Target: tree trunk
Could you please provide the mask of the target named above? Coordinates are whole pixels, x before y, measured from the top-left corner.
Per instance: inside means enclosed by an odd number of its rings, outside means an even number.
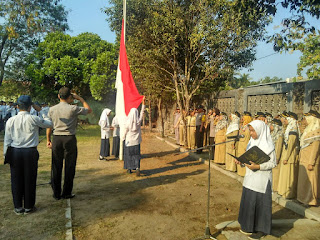
[[[152,132],[152,116],[151,101],[151,94],[149,94],[149,131]]]
[[[159,115],[161,126],[161,136],[163,139],[165,135],[164,132],[164,121],[162,111],[161,105],[162,103],[162,99],[160,96],[158,99],[158,109]]]

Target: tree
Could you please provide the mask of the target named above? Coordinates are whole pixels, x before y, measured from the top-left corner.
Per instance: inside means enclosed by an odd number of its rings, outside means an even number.
[[[29,83],[21,81],[16,81],[11,79],[8,79],[4,80],[2,85],[0,89],[0,92],[1,100],[5,100],[16,101],[20,95],[26,95],[30,94],[30,87]]]
[[[28,64],[26,70],[27,80],[32,82],[32,90],[34,95],[41,96],[42,99],[50,99],[54,95],[61,86],[69,86],[84,96],[88,96],[92,95],[95,99],[100,100],[108,93],[114,89],[115,72],[115,65],[117,57],[113,44],[102,40],[98,35],[90,33],[83,33],[75,37],[72,37],[61,32],[49,33],[42,43],[40,43],[37,49],[27,59]],[[54,88],[56,91],[52,91]]]
[[[249,74],[244,74],[246,73],[240,74],[242,73],[236,73],[231,79],[230,83],[229,84],[233,89],[237,89],[243,87],[249,86],[251,78],[250,78]]]
[[[303,43],[302,43],[296,48],[302,52],[302,56],[300,57],[300,61],[298,64],[298,68],[297,72],[299,76],[301,76],[303,71],[306,71],[306,73],[309,79],[319,79],[320,77],[320,31],[318,31],[318,34],[310,34],[305,38]]]
[[[0,77],[0,87],[5,75],[9,73],[11,69],[8,66],[20,61],[22,59],[35,47],[41,37],[43,37],[45,33],[58,30],[64,31],[68,28],[67,21],[67,13],[64,8],[60,3],[61,0],[48,1],[38,0],[2,0],[0,3]]]
[[[274,16],[281,7],[285,9],[289,10],[289,16],[283,19],[281,29],[279,33],[276,33],[268,39],[269,42],[273,42],[274,48],[275,51],[279,51],[286,50],[284,51],[293,50],[297,50],[297,47],[305,37],[307,35],[311,33],[315,34],[315,27],[309,24],[306,17],[309,16],[314,18],[319,19],[320,15],[320,4],[319,0],[282,0],[277,2],[277,4],[274,0],[271,6],[274,10]]]
[[[128,14],[127,37],[128,56],[135,56],[129,60],[134,63],[132,67],[147,69],[146,74],[151,71],[155,80],[162,79],[162,88],[174,92],[178,103],[181,109],[189,110],[191,98],[202,93],[198,91],[207,86],[218,87],[231,76],[235,70],[249,65],[254,60],[256,42],[263,35],[264,27],[269,22],[267,10],[267,6],[256,8],[255,1],[230,1],[224,0],[220,1],[206,0],[180,1],[176,0],[152,1],[137,0],[128,2],[127,10]],[[117,10],[121,9],[121,1],[111,0],[112,6],[106,10],[113,29],[120,30],[121,15]]]

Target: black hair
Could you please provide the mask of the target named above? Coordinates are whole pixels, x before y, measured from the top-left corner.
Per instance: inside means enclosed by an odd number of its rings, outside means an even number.
[[[66,100],[71,94],[71,92],[69,88],[67,87],[62,87],[61,89],[60,87],[59,94],[60,98],[64,100]]]

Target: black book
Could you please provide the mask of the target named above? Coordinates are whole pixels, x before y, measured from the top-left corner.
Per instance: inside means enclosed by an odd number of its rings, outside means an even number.
[[[270,157],[262,151],[259,147],[255,146],[254,146],[251,148],[239,157],[237,157],[233,155],[228,153],[228,154],[242,163],[251,165],[250,161],[251,161],[257,164],[261,164],[266,162],[270,160]]]

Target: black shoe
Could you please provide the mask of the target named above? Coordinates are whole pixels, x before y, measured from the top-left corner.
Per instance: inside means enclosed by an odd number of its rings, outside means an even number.
[[[58,197],[53,194],[53,198],[56,200],[60,200],[61,198],[61,196]]]
[[[24,215],[26,215],[34,212],[38,210],[37,209],[35,206],[33,208],[29,209],[26,208],[24,212]]]
[[[256,232],[258,233],[254,233],[247,238],[254,240],[259,239],[260,239],[266,236],[266,234],[262,232]]]
[[[13,210],[16,215],[23,215],[25,211],[25,209],[23,208],[14,208],[14,210]]]
[[[70,194],[68,195],[62,195],[61,198],[66,199],[70,199],[75,197],[75,194]]]
[[[129,174],[131,174],[132,173],[130,169],[128,169],[127,172]]]

